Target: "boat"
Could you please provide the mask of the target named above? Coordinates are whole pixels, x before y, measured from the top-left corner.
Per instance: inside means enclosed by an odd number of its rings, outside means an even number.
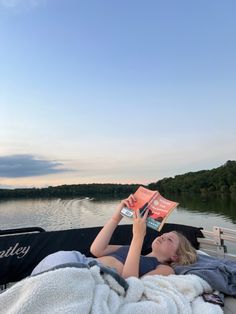
[[[99,231],[103,227],[96,227],[52,231],[46,231],[39,227],[22,228],[14,229],[0,230],[0,284],[2,292],[11,287],[12,283],[16,283],[30,275],[34,267],[46,256],[54,252],[61,250],[77,250],[87,256],[91,256],[89,249],[92,242]],[[214,227],[210,231],[205,229],[186,225],[166,223],[161,230],[160,234],[174,230],[182,232],[199,252],[213,256],[233,261],[236,261],[236,254],[228,251],[228,247],[233,246],[236,248],[236,230],[218,227]],[[132,236],[132,225],[119,225],[115,231],[111,239],[111,244],[121,244],[126,245],[130,243]],[[151,228],[147,228],[147,234],[144,242],[142,254],[149,254],[152,240],[157,236],[157,232]],[[236,298],[229,296],[225,297],[224,313],[229,314],[236,313]]]

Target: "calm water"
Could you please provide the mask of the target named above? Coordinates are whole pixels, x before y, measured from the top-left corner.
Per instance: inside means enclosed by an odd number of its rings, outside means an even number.
[[[119,201],[118,199],[86,199],[57,199],[17,200],[0,201],[0,229],[16,228],[20,227],[39,226],[47,230],[56,230],[103,225],[111,215]],[[236,199],[228,196],[216,196],[209,198],[200,198],[200,196],[192,195],[188,195],[182,196],[170,196],[166,197],[177,201],[181,204],[177,207],[169,218],[168,222],[185,224],[210,229],[214,226],[219,226],[232,229],[236,229]],[[130,223],[130,219],[123,219],[122,223]]]

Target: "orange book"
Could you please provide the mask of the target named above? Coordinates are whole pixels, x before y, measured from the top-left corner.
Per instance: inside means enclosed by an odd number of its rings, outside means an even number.
[[[142,216],[148,209],[149,213],[146,222],[148,227],[152,228],[158,231],[160,231],[168,217],[172,212],[178,205],[178,203],[170,200],[165,199],[158,191],[153,191],[146,188],[140,186],[134,194],[136,201],[133,206],[129,208],[125,207],[121,211],[121,215],[131,218],[133,217],[133,211],[139,209]]]

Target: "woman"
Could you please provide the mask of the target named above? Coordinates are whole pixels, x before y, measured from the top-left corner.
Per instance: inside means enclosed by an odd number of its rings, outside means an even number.
[[[101,230],[93,242],[90,248],[91,253],[95,256],[98,263],[114,268],[122,277],[126,278],[132,276],[139,277],[145,275],[152,275],[157,274],[166,275],[175,274],[171,265],[176,264],[184,265],[196,262],[196,252],[187,239],[182,235],[174,231],[162,235],[156,238],[152,243],[152,250],[150,254],[142,257],[141,252],[146,231],[146,221],[148,210],[141,218],[139,212],[134,212],[133,227],[133,236],[130,246],[114,245],[109,244],[112,235],[122,218],[121,211],[123,207],[131,207],[136,200],[132,194],[126,199],[121,201],[112,217],[108,221]],[[59,251],[46,257],[37,265],[31,274],[36,274],[61,264],[77,262],[88,264],[92,258],[88,258],[76,251]]]

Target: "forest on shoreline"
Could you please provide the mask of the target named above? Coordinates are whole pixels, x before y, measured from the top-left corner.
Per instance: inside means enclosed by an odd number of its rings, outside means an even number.
[[[183,193],[187,192],[205,194],[221,193],[226,194],[236,194],[236,161],[232,161],[228,160],[223,166],[209,170],[203,170],[195,172],[191,172],[180,175],[176,175],[175,177],[165,178],[156,182],[151,183],[145,186],[146,187],[153,190],[157,190],[164,195],[171,193]],[[136,190],[141,184],[104,184],[94,183],[92,184],[79,184],[55,186],[55,187],[50,186],[46,188],[35,188],[5,189],[0,189],[0,199],[25,198],[51,198],[58,197],[62,198],[71,197],[93,197],[102,196],[125,197]]]

